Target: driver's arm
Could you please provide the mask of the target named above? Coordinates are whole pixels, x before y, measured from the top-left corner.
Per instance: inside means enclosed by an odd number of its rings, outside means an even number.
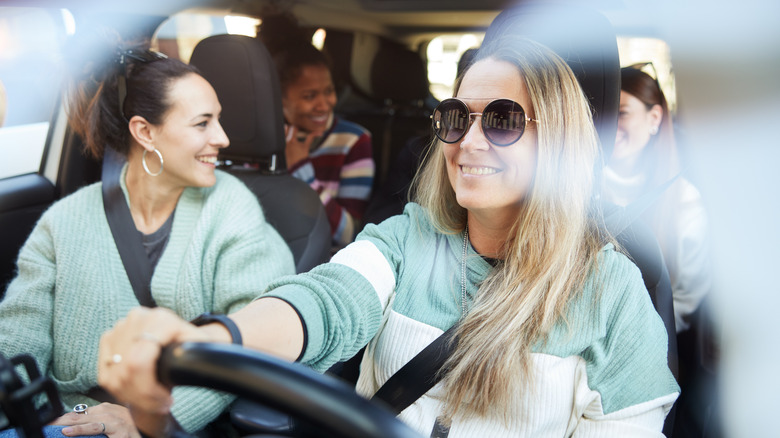
[[[270,297],[258,299],[229,316],[235,322],[241,333],[251,333],[251,336],[243,336],[243,342],[245,347],[265,352],[292,361],[299,357],[304,345],[304,331],[303,324],[294,308],[286,302],[280,299]],[[222,324],[212,323],[202,327],[202,333],[214,342],[224,342],[228,343],[232,341],[230,334]]]
[[[232,341],[229,332],[219,322],[197,327],[182,319],[167,308],[138,308],[133,310],[111,330],[101,337],[99,359],[99,383],[122,403],[131,404],[133,417],[139,430],[151,436],[160,436],[164,434],[173,401],[170,390],[159,383],[156,377],[156,364],[162,345],[188,341],[228,343]],[[246,346],[292,361],[300,355],[304,344],[303,326],[296,311],[284,301],[273,298],[260,298],[231,316],[242,333],[252,333],[252,336],[244,336]]]

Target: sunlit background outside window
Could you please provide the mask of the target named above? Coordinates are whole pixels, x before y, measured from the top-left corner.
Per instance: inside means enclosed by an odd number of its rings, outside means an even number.
[[[427,47],[428,75],[431,93],[439,100],[452,97],[454,84],[456,79],[458,62],[465,51],[471,48],[479,47],[485,34],[470,33],[457,35],[442,35],[431,40]]]
[[[317,49],[321,50],[323,49],[326,37],[326,33],[325,29],[319,28],[314,33],[312,37],[312,43]]]
[[[217,15],[184,13],[175,15],[166,21],[158,30],[152,42],[152,47],[171,57],[180,59],[184,62],[188,62],[197,43],[209,36],[228,33],[238,35],[255,36],[257,27],[260,23],[259,19],[251,17],[232,15],[225,16]]]
[[[62,78],[60,64],[60,52],[66,38],[75,32],[74,18],[68,10],[19,7],[15,8],[3,8],[3,13],[0,17],[0,89],[5,90],[0,93],[0,154],[3,158],[0,162],[0,178],[37,172],[40,166],[46,138],[54,108],[58,101],[59,85]]]

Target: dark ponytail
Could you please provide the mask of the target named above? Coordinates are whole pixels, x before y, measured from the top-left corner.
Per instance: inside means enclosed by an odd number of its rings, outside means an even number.
[[[142,45],[124,45],[115,37],[103,36],[73,43],[71,48],[76,54],[69,57],[73,63],[67,100],[70,128],[83,139],[86,151],[95,158],[102,158],[105,147],[110,147],[126,156],[129,150],[130,140],[128,120],[137,114],[152,124],[160,124],[172,103],[168,98],[172,81],[191,73],[198,73],[195,68],[177,60],[161,57],[149,51]],[[120,113],[120,79],[125,81],[126,99]]]

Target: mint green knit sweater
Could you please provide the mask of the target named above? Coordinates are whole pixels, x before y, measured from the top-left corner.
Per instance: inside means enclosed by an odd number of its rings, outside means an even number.
[[[581,292],[567,305],[566,320],[555,325],[546,342],[533,348],[529,359],[533,377],[527,386],[516,386],[516,396],[505,406],[507,417],[492,412],[484,417],[454,419],[449,432],[449,438],[575,437],[580,438],[624,437],[660,437],[664,419],[680,391],[667,365],[667,334],[645,288],[638,268],[609,244],[599,253],[599,271],[594,271]],[[410,202],[402,214],[365,228],[355,242],[309,273],[273,282],[268,296],[280,297],[296,307],[305,322],[308,342],[301,361],[321,370],[354,354],[367,343],[356,391],[371,397],[396,371],[461,318],[462,285],[466,288],[467,304],[473,301],[479,286],[494,268],[468,245],[465,270],[466,282],[461,285],[464,234],[444,234],[437,232],[424,208]],[[398,416],[402,420],[428,437],[436,419],[443,411],[444,386],[440,382]],[[508,382],[521,382],[521,370]]]
[[[97,384],[97,355],[100,335],[138,305],[113,239],[104,213],[100,182],[84,188],[54,204],[42,217],[21,250],[17,263],[17,276],[9,285],[0,307],[0,351],[8,357],[23,353],[33,354],[43,371],[55,380],[67,409],[78,403],[97,403],[80,394]],[[177,204],[169,241],[152,277],[152,294],[158,306],[169,308],[185,319],[190,319],[206,311],[221,313],[233,312],[260,294],[271,280],[294,272],[293,258],[284,241],[266,221],[255,197],[238,179],[217,170],[217,183],[211,188],[185,188]],[[176,388],[174,392],[174,416],[187,431],[198,430],[216,417],[232,399],[226,395],[195,388]]]

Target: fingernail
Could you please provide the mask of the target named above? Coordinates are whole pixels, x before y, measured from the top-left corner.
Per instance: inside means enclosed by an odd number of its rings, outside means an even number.
[[[62,429],[62,433],[65,435],[70,435],[73,433],[73,429],[70,427],[66,427]]]

